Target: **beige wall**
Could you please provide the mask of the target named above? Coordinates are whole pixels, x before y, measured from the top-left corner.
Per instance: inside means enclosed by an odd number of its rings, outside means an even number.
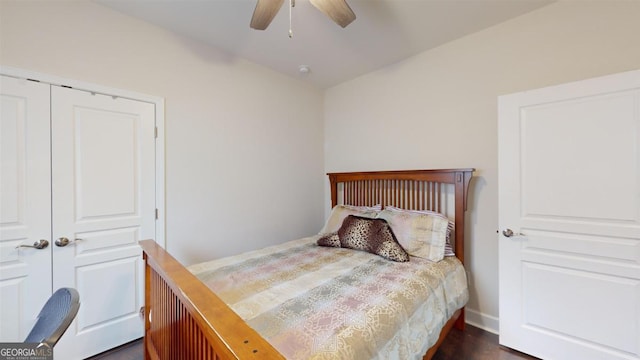
[[[640,68],[640,1],[557,2],[556,3],[510,21],[460,39],[393,65],[329,89],[325,95],[325,171],[392,169],[473,167],[477,169],[470,196],[466,256],[472,276],[469,320],[496,331],[498,311],[498,189],[497,96],[560,83]]]
[[[299,81],[178,36],[91,2],[64,2],[0,1],[0,64],[56,76],[149,94],[165,98],[166,112],[166,229],[167,247],[177,258],[187,264],[304,236],[318,231],[322,224],[324,198],[322,93]]]

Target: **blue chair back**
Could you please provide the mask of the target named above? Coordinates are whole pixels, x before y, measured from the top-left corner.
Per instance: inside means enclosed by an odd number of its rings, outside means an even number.
[[[24,342],[39,343],[47,343],[52,349],[65,332],[77,314],[80,305],[79,298],[79,293],[74,288],[60,288],[50,297],[43,307],[38,316],[36,323],[28,335]]]

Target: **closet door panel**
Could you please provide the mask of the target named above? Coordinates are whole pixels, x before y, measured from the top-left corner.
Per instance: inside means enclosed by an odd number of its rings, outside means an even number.
[[[53,238],[59,242],[53,247],[54,287],[71,286],[79,290],[82,304],[76,320],[70,327],[70,335],[56,347],[56,352],[64,352],[68,358],[83,358],[143,336],[143,324],[138,314],[143,302],[144,283],[141,262],[141,251],[137,243],[140,239],[155,238],[155,169],[154,104],[91,93],[67,88],[53,88],[52,93],[52,106],[53,231]]]
[[[17,247],[23,245],[28,246],[40,240],[51,241],[50,134],[49,85],[2,76],[0,80],[0,342],[22,342],[35,322],[38,312],[51,294],[51,245],[38,249],[31,247]]]

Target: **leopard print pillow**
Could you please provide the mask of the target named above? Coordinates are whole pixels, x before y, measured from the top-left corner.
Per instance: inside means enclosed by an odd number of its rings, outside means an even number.
[[[341,247],[341,245],[337,232],[333,232],[335,233],[330,233],[323,236],[317,240],[317,245],[321,246],[332,247]]]
[[[350,215],[344,219],[344,221],[337,233],[341,247],[366,251],[383,257],[389,260],[400,262],[404,262],[409,261],[409,256],[403,248],[401,247],[387,222],[382,219],[374,219]]]

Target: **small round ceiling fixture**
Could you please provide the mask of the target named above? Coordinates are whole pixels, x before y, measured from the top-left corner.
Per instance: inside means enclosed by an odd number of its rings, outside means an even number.
[[[311,71],[310,67],[307,65],[299,65],[298,70],[299,70],[299,74],[303,76],[308,75]]]

